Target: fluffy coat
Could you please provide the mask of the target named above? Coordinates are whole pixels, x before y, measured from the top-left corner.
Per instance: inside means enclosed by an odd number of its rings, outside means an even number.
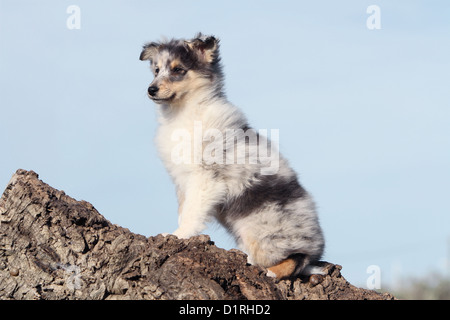
[[[233,235],[239,247],[248,254],[251,263],[265,267],[278,278],[289,277],[305,271],[323,255],[324,239],[312,197],[300,184],[296,174],[279,152],[275,143],[250,126],[244,114],[227,100],[223,87],[223,76],[220,60],[218,39],[199,34],[194,39],[153,42],[144,45],[140,60],[148,60],[155,77],[148,89],[149,97],[158,105],[159,121],[156,142],[161,158],[175,184],[179,203],[179,227],[172,233],[184,239],[199,234],[206,228],[206,224],[215,218]]]

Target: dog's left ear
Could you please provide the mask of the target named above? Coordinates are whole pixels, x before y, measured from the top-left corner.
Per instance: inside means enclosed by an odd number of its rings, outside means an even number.
[[[147,60],[153,60],[154,57],[157,52],[160,45],[159,43],[153,42],[151,43],[149,43],[143,46],[143,49],[140,55],[140,58],[138,58],[142,61]]]
[[[219,40],[212,36],[202,36],[200,33],[195,39],[184,42],[190,49],[194,51],[199,55],[201,59],[208,63],[212,62],[217,58],[218,54]]]

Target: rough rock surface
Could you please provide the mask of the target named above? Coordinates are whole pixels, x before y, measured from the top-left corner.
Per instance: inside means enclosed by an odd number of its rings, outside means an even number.
[[[341,266],[323,262],[329,273],[321,278],[288,280],[277,282],[265,275],[266,270],[246,263],[246,255],[238,250],[226,250],[216,247],[207,235],[201,235],[185,240],[170,236],[147,237],[133,233],[126,229],[110,223],[88,202],[76,200],[42,182],[34,171],[17,170],[0,199],[0,299],[393,299],[393,295],[358,288],[348,283],[340,274]]]

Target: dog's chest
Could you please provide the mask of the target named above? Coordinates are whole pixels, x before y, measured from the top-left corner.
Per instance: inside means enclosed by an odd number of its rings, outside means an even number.
[[[195,171],[208,169],[210,165],[217,163],[223,163],[226,152],[224,148],[226,145],[225,139],[229,130],[242,127],[246,120],[238,110],[231,105],[219,103],[221,104],[205,106],[202,108],[194,107],[186,108],[177,118],[170,121],[161,121],[157,133],[155,141],[161,158],[170,175],[176,180],[183,179],[181,176],[187,176]],[[227,166],[228,170],[235,166]],[[232,170],[231,174],[236,170]]]
[[[203,128],[207,121],[198,117],[186,117],[176,121],[160,125],[157,132],[156,139],[156,143],[161,159],[171,175],[180,174],[183,172],[187,173],[197,167],[201,162],[203,139]]]

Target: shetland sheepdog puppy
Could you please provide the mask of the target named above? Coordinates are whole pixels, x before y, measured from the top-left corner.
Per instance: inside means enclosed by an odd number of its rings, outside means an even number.
[[[253,129],[242,112],[228,101],[224,92],[223,75],[219,53],[219,40],[213,36],[199,34],[191,40],[175,39],[144,44],[139,60],[149,60],[154,77],[148,88],[148,97],[158,105],[159,123],[156,142],[162,160],[174,182],[179,204],[179,227],[172,233],[180,238],[188,238],[202,232],[209,221],[214,218],[231,233],[240,249],[247,253],[250,263],[268,268],[268,275],[281,279],[294,277],[300,274],[322,273],[321,269],[313,264],[323,256],[324,239],[312,197],[300,184],[296,174],[278,151],[278,136],[275,130],[270,139],[263,134],[267,131]]]

